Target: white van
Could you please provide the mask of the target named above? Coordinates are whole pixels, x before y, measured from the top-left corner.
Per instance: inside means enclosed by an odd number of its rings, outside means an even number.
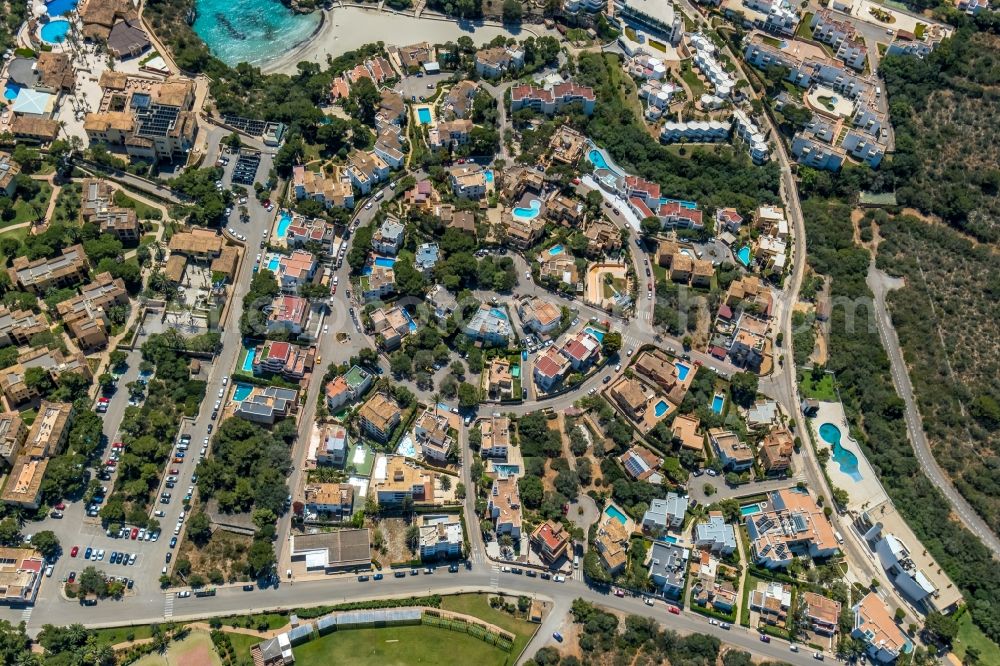
[[[574,556],[573,565],[574,569],[578,569],[579,567],[579,557],[580,556],[576,555]]]
[[[838,544],[843,544],[844,542],[844,538],[840,532],[839,531],[835,531],[835,537]]]

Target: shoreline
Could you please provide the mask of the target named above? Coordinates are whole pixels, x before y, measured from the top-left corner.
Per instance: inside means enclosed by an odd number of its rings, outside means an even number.
[[[522,26],[512,29],[499,23],[482,21],[474,23],[432,13],[425,13],[418,18],[410,14],[386,10],[379,11],[377,6],[348,5],[329,10],[321,9],[321,21],[310,36],[279,56],[258,66],[264,74],[282,73],[294,74],[299,62],[306,61],[324,64],[327,57],[336,57],[373,41],[369,35],[397,35],[395,43],[403,44],[424,41],[436,44],[454,40],[462,36],[469,36],[478,46],[500,35],[522,39],[526,36],[559,36],[557,32],[541,26]],[[338,34],[339,27],[346,28]]]

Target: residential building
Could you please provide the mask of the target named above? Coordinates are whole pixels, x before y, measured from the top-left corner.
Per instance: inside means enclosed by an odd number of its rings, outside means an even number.
[[[761,465],[766,473],[771,474],[784,473],[791,469],[791,461],[794,450],[794,440],[789,430],[784,425],[771,430],[759,444],[758,449]]]
[[[9,273],[13,282],[27,291],[37,294],[42,294],[53,288],[71,287],[85,280],[88,274],[88,261],[82,245],[78,244],[63,249],[61,255],[50,259],[42,258],[32,261],[23,256],[14,257]]]
[[[536,244],[543,236],[545,229],[545,220],[540,216],[529,220],[516,217],[505,210],[502,214],[501,221],[505,235],[504,241],[510,246],[524,251]]]
[[[686,450],[692,451],[702,456],[704,455],[704,433],[699,432],[700,420],[697,416],[686,414],[676,416],[672,424],[672,436],[675,441],[679,442],[681,447]]]
[[[479,421],[478,425],[481,433],[481,444],[480,453],[483,458],[502,460],[507,460],[510,446],[510,419],[505,416],[494,415]]]
[[[573,198],[562,194],[557,194],[549,198],[545,205],[545,211],[546,217],[554,222],[560,223],[569,228],[578,228],[584,218],[584,205]]]
[[[423,560],[446,559],[458,558],[462,555],[464,539],[461,521],[458,516],[449,514],[441,514],[439,515],[424,515],[420,517],[419,528],[420,556]]]
[[[623,412],[634,421],[642,421],[647,407],[651,404],[655,394],[645,386],[642,382],[635,378],[623,378],[610,389],[610,396]]]
[[[82,184],[82,197],[81,208],[84,221],[98,225],[102,233],[111,233],[124,243],[133,243],[139,240],[142,230],[134,209],[115,206],[113,196],[115,191],[113,187],[107,180],[85,179]]]
[[[533,369],[533,377],[536,387],[544,391],[551,391],[566,375],[570,366],[570,360],[555,347],[549,347],[536,358]]]
[[[46,400],[42,400],[39,406],[36,418],[27,434],[22,451],[24,455],[36,460],[51,457],[60,453],[68,437],[73,417],[73,405],[69,403],[52,403]]]
[[[595,542],[595,546],[602,563],[609,574],[613,576],[625,568],[627,561],[627,556],[626,552],[629,544],[629,535],[623,524],[614,518],[611,518],[599,525]]]
[[[866,54],[863,40],[858,34],[853,24],[848,19],[839,19],[831,10],[822,9],[814,13],[810,23],[812,30],[812,39],[831,46],[836,53],[838,58],[842,60],[849,66],[859,71],[863,70],[866,62]],[[860,45],[860,54],[856,51]]]
[[[436,265],[440,255],[440,250],[437,243],[423,243],[417,247],[414,258],[414,267],[426,276],[430,276],[431,272]]]
[[[400,66],[405,72],[412,73],[416,73],[425,64],[434,62],[436,57],[436,52],[434,47],[425,41],[424,42],[402,47],[390,46],[386,48],[390,58],[395,59]]]
[[[571,540],[569,533],[561,524],[548,520],[539,524],[530,535],[530,540],[545,563],[551,565],[557,562],[567,554]]]
[[[108,341],[108,331],[110,327],[110,322],[104,309],[96,307],[82,295],[78,295],[57,304],[56,309],[70,337],[74,339],[79,348],[88,352],[105,347]]]
[[[401,346],[402,340],[416,328],[411,329],[411,319],[400,306],[394,306],[390,308],[381,308],[372,311],[369,316],[371,321],[372,331],[377,337],[378,344],[383,348],[390,351],[397,349]]]
[[[379,109],[376,115],[376,125],[380,128],[387,124],[401,126],[406,113],[406,105],[401,95],[389,87],[382,89]],[[379,58],[378,60],[384,63],[383,59]],[[390,78],[393,76],[390,69]]]
[[[596,96],[592,88],[573,83],[573,81],[554,85],[550,90],[527,84],[517,84],[511,90],[511,111],[515,112],[524,108],[529,108],[546,115],[562,112],[567,106],[574,104],[580,104],[585,115],[592,115],[596,102]]]
[[[260,387],[255,385],[250,394],[243,400],[239,402],[233,414],[253,422],[270,425],[281,419],[288,417],[296,411],[298,402],[298,394],[296,390],[273,386]]]
[[[736,85],[736,79],[726,71],[716,58],[716,47],[712,41],[700,33],[689,34],[689,40],[694,49],[693,63],[713,87],[715,95],[722,99],[728,99],[732,94]]]
[[[296,214],[286,231],[285,241],[290,248],[298,248],[308,244],[318,244],[326,254],[330,255],[334,254],[335,232],[334,225],[316,218],[307,218]]]
[[[549,144],[551,152],[551,159],[555,162],[570,165],[576,165],[582,156],[587,145],[585,136],[567,125],[560,125],[553,134]]]
[[[713,428],[708,431],[709,439],[715,452],[719,457],[725,470],[737,472],[747,470],[753,465],[754,459],[753,453],[749,445],[740,440],[739,435],[723,428]]]
[[[457,308],[457,299],[442,285],[436,284],[428,293],[425,299],[433,310],[433,313],[438,323],[443,324],[450,318]]]
[[[359,282],[361,294],[363,298],[366,302],[379,299],[392,294],[396,291],[395,274],[394,269],[390,267],[385,267],[376,265],[372,269],[371,273],[362,276]]]
[[[29,547],[11,548],[0,548],[0,603],[21,606],[34,603],[40,586],[46,564],[45,558],[38,552]]]
[[[16,345],[21,346],[28,344],[31,338],[37,334],[49,331],[50,327],[44,316],[29,311],[19,310],[10,311],[5,307],[0,306],[0,346]]]
[[[772,309],[773,303],[769,287],[756,275],[744,275],[743,277],[730,283],[725,296],[724,303],[730,307],[743,307],[747,305],[759,305],[763,315],[770,316]]]
[[[840,550],[832,526],[809,492],[796,489],[787,489],[768,493],[768,506],[760,512],[746,517],[745,522],[751,542],[751,556],[758,565],[771,569],[787,567],[795,555],[814,557],[828,557]]]
[[[756,587],[750,591],[749,600],[749,608],[758,612],[760,623],[781,628],[785,627],[792,598],[792,587],[788,584],[775,581],[758,581]]]
[[[475,53],[475,69],[479,75],[488,78],[497,78],[503,76],[507,73],[519,70],[524,64],[524,51],[518,47],[495,46],[481,49]]]
[[[5,412],[0,415],[0,456],[6,463],[8,467],[12,465],[19,454],[27,436],[27,428],[18,412]]]
[[[275,297],[270,306],[267,321],[267,333],[287,332],[296,335],[302,334],[307,329],[310,313],[309,302],[305,299],[297,296],[287,295],[280,295]]]
[[[397,219],[391,216],[386,218],[372,236],[372,247],[379,254],[395,256],[401,247],[404,239],[404,225]]]
[[[543,335],[555,330],[561,322],[561,309],[553,303],[536,296],[521,302],[518,306],[518,313],[525,329]]]
[[[573,369],[577,371],[584,371],[593,365],[600,353],[601,345],[597,338],[585,331],[581,331],[565,341],[559,349],[561,354],[568,358]]]
[[[688,549],[673,543],[658,540],[653,542],[650,552],[649,568],[651,581],[665,596],[679,597],[684,588],[687,565],[689,554]]]
[[[314,483],[305,485],[304,494],[304,512],[307,520],[313,520],[339,522],[350,520],[354,512],[355,494],[355,487],[347,483]]]
[[[473,105],[473,100],[478,89],[478,83],[468,80],[463,80],[454,85],[446,95],[442,107],[442,113],[445,117],[462,119],[471,117]]]
[[[391,455],[387,457],[386,476],[383,480],[376,481],[374,488],[376,498],[380,506],[397,506],[405,502],[422,503],[433,503],[435,498],[435,475],[431,472],[425,470],[408,461],[404,456]]]
[[[786,44],[784,48],[772,44],[765,39],[765,35],[754,33],[745,41],[744,59],[750,64],[761,69],[773,64],[788,68],[789,72],[787,80],[803,88],[808,88],[814,84],[824,85],[843,95],[848,99],[869,98],[875,86],[867,77],[848,71],[842,65],[823,55],[818,55],[814,52],[803,52],[794,40]]]
[[[516,541],[521,538],[521,526],[522,522],[521,507],[516,477],[498,477],[493,481],[488,502],[488,510],[490,517],[494,524],[494,530],[498,536],[506,534]]]
[[[376,393],[363,405],[358,413],[358,425],[363,433],[379,442],[388,442],[395,427],[399,424],[401,417],[401,410],[397,402],[385,393]]]
[[[368,194],[375,185],[385,180],[389,176],[390,166],[380,157],[372,152],[365,152],[358,150],[353,150],[348,157],[347,172],[353,186],[357,188],[362,194]]]
[[[648,449],[637,444],[633,444],[625,453],[618,457],[627,474],[637,481],[646,481],[657,486],[662,482],[663,478],[659,471],[664,459]]]
[[[588,222],[583,233],[588,243],[587,252],[590,257],[600,257],[620,250],[622,244],[620,231],[616,226],[604,217],[599,217]]]
[[[440,203],[441,199],[440,195],[434,187],[430,180],[426,179],[419,181],[409,190],[404,193],[404,201],[407,208],[411,210],[415,209],[424,213],[433,214]]]
[[[506,313],[502,308],[483,303],[473,315],[465,327],[464,332],[471,339],[484,345],[497,346],[506,346],[511,333],[510,323]]]
[[[319,429],[319,443],[316,449],[316,464],[344,467],[347,461],[347,455],[350,444],[348,430],[340,424],[323,424]]]
[[[547,278],[553,280],[557,283],[564,283],[575,287],[579,283],[579,279],[576,261],[573,257],[564,253],[540,260],[540,265],[539,274],[542,279]]]
[[[454,165],[449,171],[450,184],[456,197],[476,200],[485,196],[487,180],[484,169],[477,164]]]
[[[490,361],[489,367],[487,373],[487,384],[489,397],[493,399],[502,400],[514,397],[513,384],[513,377],[511,371],[511,363],[507,358],[501,357],[496,357]]]
[[[672,45],[678,45],[684,31],[682,17],[671,2],[659,2],[655,0],[615,0],[615,14],[628,25],[648,32],[652,35],[665,40]]]
[[[696,524],[694,530],[694,540],[697,547],[705,549],[722,556],[726,556],[734,552],[737,548],[735,530],[733,526],[727,523],[721,511],[710,511],[708,519]]]
[[[732,126],[732,137],[748,145],[750,157],[757,164],[763,164],[769,157],[769,149],[766,138],[766,134],[760,129],[755,121],[743,110],[737,107],[733,109]]]
[[[0,152],[0,190],[5,196],[10,197],[14,194],[17,186],[17,177],[20,173],[20,165],[15,161],[9,153],[4,152]]]
[[[5,504],[22,507],[33,510],[38,509],[41,504],[41,484],[50,458],[34,459],[26,455],[21,455],[16,458],[9,473],[6,478],[0,498]]]
[[[805,618],[809,625],[810,630],[825,636],[832,636],[836,633],[841,609],[840,602],[810,591],[803,591],[799,599],[804,610]]]
[[[43,368],[53,382],[57,382],[59,377],[67,373],[77,373],[89,381],[93,376],[85,355],[80,351],[65,355],[58,350],[51,350],[45,347],[23,351],[18,357],[17,363],[0,371],[0,391],[2,391],[10,406],[15,406],[39,397],[37,389],[34,385],[29,387],[25,381],[27,370],[34,367]]]
[[[681,404],[697,368],[691,365],[679,362],[675,363],[674,359],[661,350],[644,351],[638,358],[634,366],[635,371],[653,383],[668,395],[671,401],[677,404]]]
[[[450,434],[451,428],[449,416],[449,412],[440,410],[436,405],[426,409],[416,420],[414,426],[414,437],[425,460],[433,465],[442,466],[446,465],[449,453],[455,441],[454,437]]]
[[[670,529],[678,530],[682,527],[684,519],[688,506],[688,499],[671,492],[667,494],[666,498],[654,498],[651,502],[649,508],[645,513],[642,520],[642,530],[656,534],[664,532]]]
[[[371,566],[370,532],[366,527],[362,529],[345,529],[307,534],[295,534],[291,536],[290,557],[293,565],[304,565],[306,572],[311,573],[322,571],[326,573],[334,573],[347,571],[368,570]],[[289,644],[286,651],[291,655],[291,648]],[[288,634],[280,634],[279,638]]]
[[[766,346],[768,325],[767,321],[755,318],[743,312],[734,328],[734,332],[729,343],[728,353],[733,363],[740,366],[758,370],[764,358],[764,353]]]
[[[339,166],[333,166],[316,171],[308,170],[303,165],[293,166],[293,189],[297,199],[312,199],[324,205],[328,209],[333,207],[348,208],[354,208],[354,193],[350,176],[344,168]]]
[[[281,341],[266,341],[255,348],[252,364],[254,374],[280,374],[288,379],[299,380],[312,371],[315,358],[315,348]]]
[[[721,208],[716,211],[716,226],[717,232],[727,231],[733,234],[738,234],[742,226],[743,219],[735,208]]]
[[[289,255],[280,255],[276,276],[280,288],[286,293],[297,293],[300,288],[312,281],[318,266],[315,256],[310,252],[303,250],[295,250]]]
[[[901,655],[912,653],[913,645],[901,628],[894,620],[882,598],[874,592],[870,592],[853,607],[854,619],[854,626],[851,633],[852,637],[862,640],[865,644],[867,656],[880,663],[891,663]]]

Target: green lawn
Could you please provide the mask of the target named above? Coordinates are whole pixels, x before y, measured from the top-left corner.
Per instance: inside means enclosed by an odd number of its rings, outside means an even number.
[[[99,642],[113,645],[127,641],[148,638],[152,636],[151,625],[138,625],[136,626],[126,626],[91,630]]]
[[[271,613],[262,613],[262,614],[231,616],[222,618],[221,621],[224,626],[248,627],[256,630],[261,622],[266,622],[267,629],[279,629],[289,624],[289,617],[287,614]]]
[[[135,210],[136,216],[140,219],[162,219],[162,213],[160,209],[146,204],[135,199],[127,195],[121,190],[115,191],[114,200],[116,205]]]
[[[20,228],[5,231],[0,234],[0,238],[12,238],[20,242],[23,242],[30,230],[29,226],[19,227]]]
[[[38,193],[33,199],[27,200],[18,199],[13,206],[16,215],[11,219],[3,221],[0,225],[5,226],[11,226],[32,221],[45,213],[52,193],[52,187],[46,182],[36,181],[40,188]]]
[[[515,656],[519,654],[537,629],[537,625],[521,619],[515,618],[508,614],[490,607],[488,601],[488,595],[482,594],[463,594],[443,597],[441,607],[442,609],[473,616],[495,625],[513,633],[517,636],[511,654]]]
[[[699,98],[706,90],[704,83],[699,78],[696,72],[689,65],[682,68],[681,76],[691,91],[692,98],[695,100]]]
[[[409,666],[417,664],[473,664],[477,666],[504,665],[511,659],[511,655],[472,636],[435,627],[415,626],[400,626],[378,629],[358,629],[338,631],[304,644],[294,649],[296,666],[325,666],[338,663],[349,663],[355,666]]]
[[[823,401],[836,401],[837,397],[834,386],[834,382],[833,375],[825,374],[819,382],[814,382],[811,373],[807,372],[801,372],[799,378],[799,390],[801,395],[806,398],[812,398]]]
[[[238,663],[243,663],[245,659],[249,663],[250,655],[250,648],[261,642],[261,638],[255,636],[238,633],[227,632],[228,636],[237,656]]]
[[[813,12],[806,12],[803,16],[796,32],[796,37],[812,39],[813,35],[813,30],[810,24],[813,17]]]
[[[988,659],[988,655],[995,655],[1000,654],[1000,646],[993,642],[974,624],[970,613],[964,611],[958,618],[958,624],[959,628],[957,638],[953,645],[953,651],[960,659],[964,659],[967,646],[976,646],[982,659]]]

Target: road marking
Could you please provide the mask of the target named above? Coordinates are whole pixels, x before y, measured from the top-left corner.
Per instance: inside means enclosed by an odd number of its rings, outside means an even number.
[[[29,622],[34,606],[29,606],[22,610],[21,616],[20,620],[26,624]]]
[[[498,564],[493,564],[492,569],[490,583],[492,588],[496,591],[498,590],[499,582],[499,578],[500,568]]]
[[[173,616],[173,608],[175,596],[173,592],[169,593],[165,593],[164,608],[164,618],[169,618]]]

